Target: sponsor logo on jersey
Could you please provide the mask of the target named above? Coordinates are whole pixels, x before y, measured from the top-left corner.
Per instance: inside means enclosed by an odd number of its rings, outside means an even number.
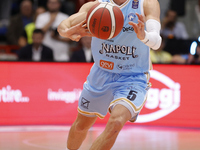
[[[134,64],[128,64],[126,65],[118,64],[117,67],[118,70],[129,70],[134,69],[132,68],[136,65]]]
[[[113,70],[114,66],[114,63],[109,61],[101,60],[100,61],[100,67],[104,68],[105,69]]]
[[[137,17],[136,14],[132,13],[131,12],[128,16],[129,21],[134,21],[136,18]]]
[[[135,31],[134,30],[133,27],[129,26],[125,26],[127,27],[123,27],[122,31],[125,32],[131,33]]]
[[[12,89],[10,85],[6,85],[8,86],[2,88],[1,90],[0,88],[0,102],[9,103],[15,103],[13,102],[20,103],[28,103],[30,99],[28,98],[30,97],[26,97],[22,96],[22,91],[18,89]]]
[[[114,44],[109,45],[109,44],[102,43],[102,49],[98,52],[101,54],[103,54],[105,52],[107,54],[114,54],[121,53],[125,55],[130,55],[134,58],[137,58],[138,56],[139,55],[135,55],[136,47],[132,46],[133,47],[122,45],[123,46],[117,45],[112,45]],[[114,55],[113,57],[115,57]]]
[[[113,39],[107,39],[107,41],[111,42],[115,42],[114,41]]]
[[[132,5],[133,10],[134,9],[138,9],[139,1],[140,0],[133,0]]]
[[[180,86],[181,88],[180,83],[178,83],[174,81],[170,78],[164,74],[155,70],[151,70],[150,73],[151,74],[151,78],[162,84],[164,86],[160,86],[163,88],[150,88],[148,92],[148,97],[143,109],[147,109],[149,113],[145,114],[140,114],[136,122],[139,123],[144,123],[154,121],[159,119],[168,115],[180,107],[181,95]]]

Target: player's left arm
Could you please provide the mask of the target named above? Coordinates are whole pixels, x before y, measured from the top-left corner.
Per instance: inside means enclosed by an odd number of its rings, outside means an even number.
[[[144,16],[137,14],[136,14],[138,17],[138,24],[131,22],[128,23],[133,26],[134,30],[136,33],[138,38],[145,44],[151,48],[155,50],[159,48],[161,44],[160,29],[161,29],[160,18],[160,6],[158,0],[144,0],[143,6],[144,10]],[[146,25],[146,31],[145,28],[145,23]]]

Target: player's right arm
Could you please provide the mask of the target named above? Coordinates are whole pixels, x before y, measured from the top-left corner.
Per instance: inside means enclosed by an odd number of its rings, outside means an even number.
[[[80,8],[79,12],[72,15],[68,18],[61,22],[59,26],[58,27],[58,31],[60,35],[64,37],[69,38],[74,41],[79,41],[81,37],[86,36],[92,36],[90,32],[89,34],[88,28],[87,30],[86,19],[87,13],[91,7],[95,5],[99,1],[93,1],[95,2],[90,2],[86,3]]]

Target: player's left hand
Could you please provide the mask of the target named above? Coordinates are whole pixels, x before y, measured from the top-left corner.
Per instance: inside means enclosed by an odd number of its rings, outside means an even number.
[[[144,32],[145,25],[145,21],[144,16],[140,15],[137,13],[136,14],[138,18],[138,23],[137,24],[133,22],[130,21],[129,24],[130,25],[134,28],[135,33],[137,34],[137,38],[140,38],[138,39],[143,40],[145,37],[145,30]]]

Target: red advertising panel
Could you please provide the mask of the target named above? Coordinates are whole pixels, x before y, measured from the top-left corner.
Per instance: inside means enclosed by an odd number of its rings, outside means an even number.
[[[82,63],[46,63],[32,62],[28,63],[22,62],[0,62],[0,125],[11,125],[42,124],[70,124],[75,120],[77,113],[78,98],[82,90],[83,83],[85,82],[92,64]],[[152,83],[152,87],[149,91],[147,100],[137,120],[136,124],[151,125],[170,126],[193,127],[200,127],[200,110],[199,108],[200,104],[198,94],[200,82],[199,78],[200,70],[200,66],[184,65],[154,65],[154,70],[151,71],[151,77],[150,82]],[[108,115],[104,120],[98,119],[96,123],[107,123]]]
[[[54,124],[71,123],[75,119],[77,111],[77,103],[79,95],[82,89],[83,84],[86,79],[88,73],[91,66],[91,64],[83,64],[51,63],[39,63],[5,62],[0,62],[0,67],[0,124],[4,125],[21,124]]]
[[[200,127],[200,111],[199,109],[200,103],[198,94],[200,81],[199,78],[200,70],[200,66],[184,65],[154,65],[154,70],[151,71],[151,77],[150,82],[152,83],[152,87],[148,93],[148,98],[146,103],[138,118],[137,122],[142,123],[154,125],[180,126],[193,127]]]

